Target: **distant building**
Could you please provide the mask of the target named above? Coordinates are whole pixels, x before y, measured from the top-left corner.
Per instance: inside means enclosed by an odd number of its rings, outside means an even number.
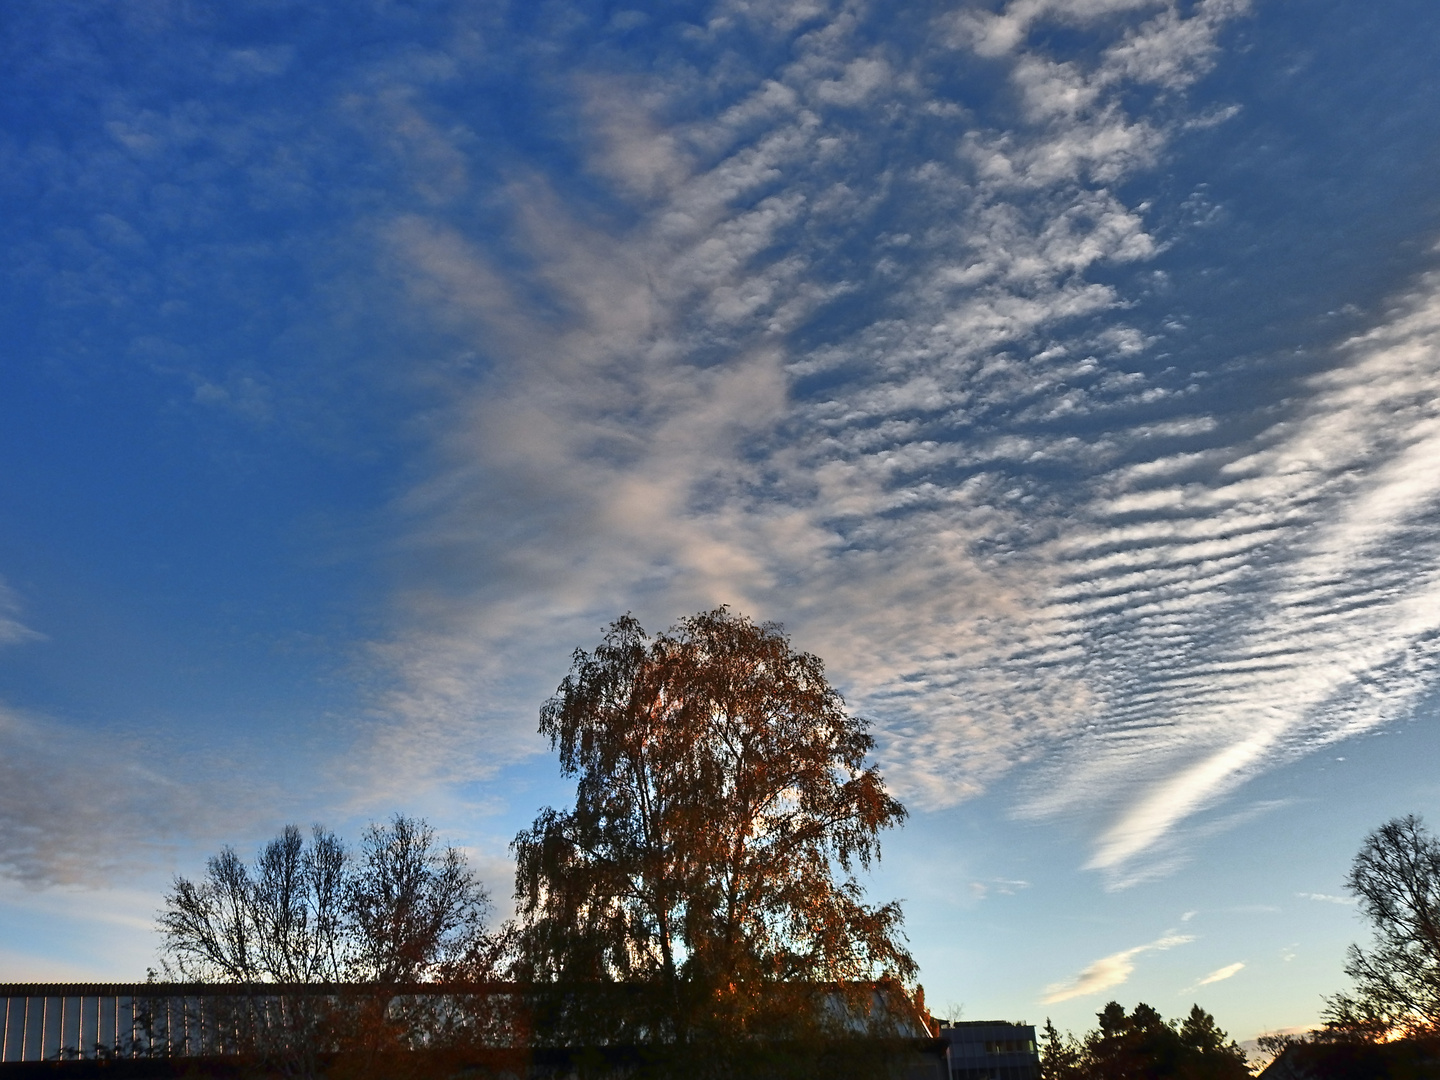
[[[141,1075],[116,1066],[116,1059],[144,1059],[147,1080],[203,1076],[235,1076],[240,1055],[262,1053],[284,1057],[310,1049],[323,1055],[340,1053],[335,1046],[315,1045],[314,1019],[325,1016],[328,1006],[357,1001],[378,991],[385,1002],[431,1003],[451,1018],[468,1016],[479,1022],[474,1041],[463,1046],[473,1075],[527,1076],[539,1080],[575,1075],[574,1061],[597,1056],[624,1077],[647,1048],[627,1045],[572,1046],[530,1040],[530,1028],[484,1026],[513,1016],[511,1006],[526,1015],[537,995],[533,984],[418,984],[388,988],[367,984],[61,984],[0,984],[0,1078],[15,1064],[23,1068],[16,1076],[37,1076],[23,1071],[24,1064],[69,1062],[59,1080],[114,1080]],[[905,996],[874,991],[865,1017],[848,1016],[849,1007],[839,995],[828,995],[824,1007],[842,1021],[837,1046],[816,1045],[809,1050],[849,1056],[841,1064],[872,1061],[900,1080],[946,1080],[947,1045],[932,1036]],[[1033,1074],[994,1074],[995,1080],[1036,1080]],[[465,1013],[465,1002],[496,1002],[494,1011],[484,1005]],[[445,1073],[455,1073],[453,1059]]]
[[[949,1043],[949,1068],[951,1080],[1039,1080],[1039,1057],[1034,1026],[996,1021],[948,1022],[941,1020],[939,1037]]]

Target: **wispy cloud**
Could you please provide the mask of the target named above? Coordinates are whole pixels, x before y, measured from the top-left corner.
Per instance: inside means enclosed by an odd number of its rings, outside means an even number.
[[[994,879],[987,881],[973,881],[968,884],[971,894],[978,900],[982,900],[991,895],[1001,895],[1006,896],[1015,895],[1020,891],[1030,887],[1029,881],[1019,880]]]
[[[1356,898],[1320,893],[1297,892],[1295,896],[1306,899],[1341,905],[1351,906],[1357,903]]]
[[[20,602],[13,589],[0,576],[0,646],[32,641],[43,640],[44,636],[23,624],[20,620]]]
[[[1055,335],[1122,306],[1122,296],[1087,273],[1151,258],[1160,247],[1113,185],[1156,160],[1170,121],[1127,115],[1123,88],[1146,82],[1176,86],[1209,63],[1220,24],[1241,7],[1211,4],[1118,31],[1115,47],[1089,69],[1017,47],[984,48],[1028,104],[1014,127],[979,125],[969,105],[930,88],[978,39],[959,30],[920,51],[875,53],[858,29],[877,14],[862,3],[807,15],[787,61],[768,70],[741,63],[720,19],[684,77],[575,75],[590,122],[583,148],[629,210],[625,228],[606,227],[542,179],[526,175],[507,190],[514,232],[501,247],[481,243],[439,218],[399,220],[389,235],[416,297],[488,341],[495,368],[448,416],[432,478],[409,497],[416,576],[405,600],[412,625],[380,649],[401,679],[375,735],[387,773],[409,758],[421,773],[472,759],[477,715],[491,763],[522,752],[538,688],[557,679],[564,652],[541,641],[589,642],[602,622],[629,608],[658,623],[720,601],[786,622],[800,643],[826,657],[858,706],[880,720],[890,781],[931,807],[962,799],[1094,716],[1098,702],[1081,669],[1086,633],[1053,597],[1065,575],[1048,548],[1067,513],[1040,475],[1047,469],[1090,469],[1116,455],[1119,444],[1047,431],[1054,417],[1084,417],[1173,394],[1123,370],[1147,337],[1120,321]],[[1014,9],[1017,21],[1088,19],[1146,5]],[[901,138],[948,141],[958,153],[906,160],[889,115],[906,116]]]
[[[255,777],[239,779],[234,760],[220,764],[173,745],[161,745],[156,733],[79,727],[25,714],[0,704],[0,875],[30,886],[103,887],[164,862],[168,854],[219,834],[235,840],[235,830],[268,819],[285,800]]]
[[[1078,997],[1099,993],[1125,982],[1134,971],[1136,958],[1148,952],[1163,951],[1196,940],[1190,935],[1166,935],[1152,942],[1114,953],[1093,962],[1071,979],[1046,986],[1040,1004],[1054,1004]]]
[[[563,672],[567,652],[625,609],[652,625],[718,602],[785,622],[801,645],[824,655],[856,707],[877,720],[886,777],[913,803],[936,809],[977,793],[1018,764],[1039,764],[1019,812],[1089,817],[1098,836],[1088,864],[1122,885],[1175,866],[1197,816],[1264,768],[1403,714],[1433,677],[1440,605],[1436,377],[1440,281],[1426,277],[1368,332],[1331,346],[1327,368],[1241,415],[1216,414],[1216,377],[1155,362],[1179,324],[1134,319],[1115,274],[1162,257],[1166,247],[1125,185],[1160,164],[1179,132],[1236,115],[1232,108],[1188,113],[1185,94],[1220,58],[1225,29],[1248,10],[1242,2],[1052,4],[1019,0],[996,12],[965,8],[900,44],[876,45],[878,7],[727,4],[653,64],[579,60],[554,93],[571,111],[586,186],[536,174],[517,162],[487,200],[505,207],[503,236],[473,228],[450,209],[479,167],[456,164],[466,138],[431,115],[424,126],[398,106],[368,113],[376,139],[403,160],[424,198],[378,230],[416,304],[483,353],[482,375],[448,383],[450,406],[432,415],[430,469],[396,506],[409,534],[394,633],[374,646],[395,681],[365,733],[371,781],[407,785],[475,775],[533,751],[533,708]],[[956,64],[983,65],[1007,103],[984,112],[946,80]],[[1038,25],[1081,27],[1097,44],[1084,58],[1047,53]],[[752,33],[786,46],[766,59],[748,51]]]
[[[1198,980],[1196,986],[1204,986],[1228,979],[1237,974],[1246,966],[1243,962],[1236,962],[1218,969]]]

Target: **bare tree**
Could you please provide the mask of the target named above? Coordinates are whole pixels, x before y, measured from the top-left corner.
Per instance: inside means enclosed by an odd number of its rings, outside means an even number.
[[[229,846],[207,861],[206,874],[196,882],[178,876],[159,916],[165,970],[179,979],[239,984],[243,992],[223,998],[225,1042],[284,1075],[312,1077],[325,1071],[324,1057],[340,1052],[358,1076],[396,1076],[419,1067],[409,1051],[422,1047],[433,1057],[504,1033],[514,1020],[511,1004],[465,995],[411,994],[407,985],[493,978],[508,938],[485,931],[488,898],[457,849],[438,846],[434,831],[423,821],[398,815],[385,824],[371,824],[354,854],[333,834],[316,825],[308,843],[295,825],[286,826],[248,865]],[[296,984],[324,984],[319,993]]]
[[[494,955],[485,927],[489,898],[456,848],[438,846],[433,829],[424,821],[396,815],[387,825],[373,824],[364,833],[358,853],[352,855],[335,835],[315,825],[308,845],[297,826],[289,825],[261,850],[251,868],[228,846],[207,862],[206,874],[197,883],[178,876],[158,918],[167,970],[183,979],[245,983],[423,982],[476,974],[475,965]]]
[[[289,825],[260,851],[253,872],[229,846],[207,861],[206,875],[196,883],[178,876],[159,918],[167,969],[185,980],[247,983],[336,981],[341,976],[344,960],[341,927],[344,900],[346,855],[342,842],[317,825],[307,846],[297,826]]]
[[[1430,833],[1416,814],[1393,819],[1370,834],[1352,864],[1346,885],[1359,901],[1360,911],[1372,925],[1374,939],[1368,950],[1352,944],[1344,971],[1356,982],[1355,994],[1338,994],[1326,1003],[1330,1026],[1371,1033],[1440,1031],[1440,840]]]
[[[380,983],[408,983],[460,977],[476,959],[488,955],[485,922],[489,909],[489,897],[468,868],[464,856],[453,847],[438,848],[433,830],[423,821],[396,815],[387,826],[372,824],[362,838],[358,864],[349,881],[346,898],[352,976]]]

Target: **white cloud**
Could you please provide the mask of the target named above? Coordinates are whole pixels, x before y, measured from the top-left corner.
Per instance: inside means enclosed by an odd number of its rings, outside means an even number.
[[[1198,980],[1196,986],[1204,986],[1228,979],[1241,971],[1246,965],[1242,962],[1236,962],[1218,969]]]
[[[820,81],[814,85],[812,92],[815,98],[826,103],[853,107],[862,103],[875,92],[892,81],[894,76],[885,60],[879,57],[859,57],[849,62],[839,78]]]
[[[1212,66],[1218,49],[1217,32],[1225,23],[1249,11],[1249,0],[1201,0],[1188,17],[1182,18],[1175,6],[1169,6],[1156,17],[1126,33],[1124,39],[1107,50],[1105,69],[1116,77],[1121,76],[1174,89],[1187,86]]]
[[[1017,49],[1032,26],[1048,17],[1064,23],[1083,24],[1104,16],[1157,7],[1163,0],[1013,0],[999,12],[987,12],[965,7],[951,17],[951,27],[957,43],[972,49],[979,55],[989,57],[1002,55]]]
[[[1071,979],[1045,987],[1040,1003],[1045,1005],[1054,1004],[1078,997],[1096,994],[1125,982],[1134,970],[1136,958],[1148,952],[1161,951],[1192,942],[1195,937],[1188,935],[1166,935],[1152,942],[1114,953],[1093,962]]]

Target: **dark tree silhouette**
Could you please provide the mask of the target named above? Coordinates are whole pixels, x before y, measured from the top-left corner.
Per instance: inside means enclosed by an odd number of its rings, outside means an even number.
[[[178,876],[158,918],[166,974],[188,981],[237,983],[236,995],[212,999],[211,1007],[225,1010],[222,1022],[209,1021],[228,1048],[250,1056],[263,1069],[306,1078],[334,1071],[337,1054],[353,1076],[402,1078],[419,1066],[435,1066],[439,1056],[509,1031],[514,1023],[508,1004],[479,997],[405,993],[411,984],[481,980],[495,975],[505,937],[488,935],[483,924],[489,901],[457,850],[439,847],[427,823],[398,815],[385,825],[370,825],[354,855],[334,835],[316,825],[308,845],[297,826],[287,826],[248,866],[229,846],[208,861],[205,876],[195,882]],[[323,993],[306,992],[295,984],[324,984]],[[429,1055],[423,1062],[410,1051],[423,1047]]]
[[[1179,1024],[1178,1032],[1182,1048],[1182,1075],[1200,1078],[1215,1078],[1240,1077],[1248,1074],[1247,1055],[1216,1023],[1214,1017],[1195,1003],[1190,1012]]]
[[[1430,833],[1416,814],[1390,820],[1369,835],[1354,860],[1345,885],[1358,899],[1360,913],[1371,923],[1374,937],[1369,950],[1351,945],[1345,971],[1355,982],[1355,993],[1337,995],[1327,1001],[1327,1018],[1330,1028],[1373,1036],[1440,1032],[1440,840]]]
[[[260,851],[252,871],[229,846],[207,861],[206,875],[196,882],[177,876],[158,921],[168,970],[187,980],[243,983],[336,981],[342,977],[346,951],[341,930],[347,890],[345,846],[333,835],[316,825],[308,846],[297,826],[289,825]]]
[[[1074,1080],[1081,1076],[1082,1046],[1070,1033],[1061,1034],[1048,1017],[1042,1030],[1039,1050],[1040,1056],[1040,1071],[1042,1080]]]
[[[466,964],[491,955],[484,925],[490,901],[457,849],[437,847],[433,830],[423,821],[397,815],[386,825],[371,824],[364,835],[357,860],[335,835],[316,825],[308,846],[297,826],[289,825],[261,850],[251,868],[228,846],[207,862],[206,874],[196,883],[178,875],[158,919],[167,970],[185,980],[248,983],[420,982],[465,975]]]
[[[1246,1080],[1250,1076],[1244,1051],[1217,1026],[1212,1016],[1197,1004],[1183,1020],[1165,1021],[1155,1009],[1141,1002],[1129,1015],[1119,1003],[1111,1002],[1097,1015],[1098,1027],[1079,1041],[1070,1036],[1063,1036],[1047,1021],[1041,1043],[1041,1063],[1043,1080],[1160,1080],[1167,1077],[1182,1080]]]
[[[432,829],[423,821],[397,816],[386,826],[371,824],[362,838],[358,861],[348,881],[345,905],[349,968],[353,977],[381,983],[404,983],[443,979],[459,979],[484,973],[484,960],[491,955],[490,941],[484,930],[489,901],[458,849],[437,847]]]
[[[576,651],[571,671],[542,710],[540,730],[558,751],[563,774],[577,780],[575,806],[568,810],[547,809],[513,843],[517,864],[516,891],[528,974],[540,981],[621,987],[621,1005],[579,1018],[575,1038],[679,1043],[734,1035],[789,1037],[806,1024],[870,1009],[875,996],[869,986],[843,1008],[817,1008],[817,985],[847,989],[875,979],[910,980],[917,969],[901,941],[899,905],[868,905],[854,873],[880,857],[878,833],[901,822],[906,814],[865,759],[874,744],[864,721],[849,715],[816,656],[793,650],[779,625],[754,623],[723,608],[691,617],[652,639],[629,615],[613,623],[594,652]]]

